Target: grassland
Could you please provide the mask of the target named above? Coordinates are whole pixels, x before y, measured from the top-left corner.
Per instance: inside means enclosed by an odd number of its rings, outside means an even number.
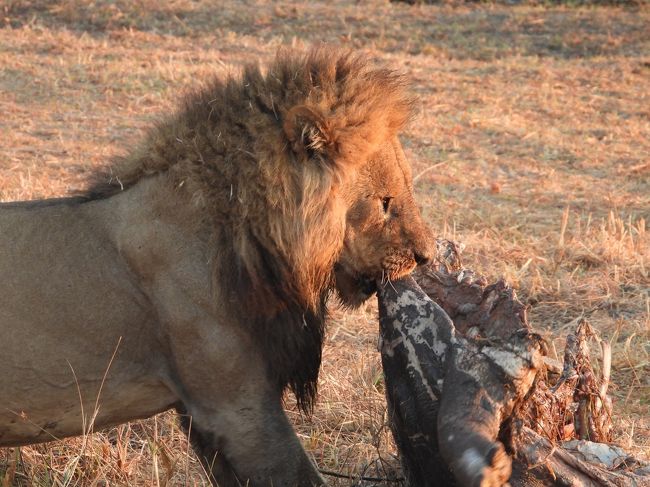
[[[409,73],[420,100],[420,115],[402,136],[414,168],[416,193],[424,215],[436,234],[466,243],[465,264],[493,278],[505,275],[528,305],[530,320],[560,352],[563,338],[579,318],[585,318],[612,342],[616,442],[650,459],[650,237],[646,224],[650,218],[650,11],[647,7],[547,7],[474,4],[419,6],[364,0],[276,2],[256,0],[246,2],[122,0],[4,0],[0,5],[0,200],[19,200],[69,194],[83,187],[87,176],[130,147],[144,128],[166,111],[183,92],[206,78],[236,72],[245,62],[269,60],[280,44],[308,45],[322,40],[364,50],[370,55]],[[322,468],[354,477],[390,478],[400,474],[387,427],[377,340],[376,308],[371,304],[356,313],[333,309],[324,356],[319,404],[312,418],[301,417],[287,400],[288,411],[307,449]],[[0,486],[207,485],[172,413],[80,438],[31,447],[0,450]],[[390,482],[330,478],[332,485],[396,485]]]

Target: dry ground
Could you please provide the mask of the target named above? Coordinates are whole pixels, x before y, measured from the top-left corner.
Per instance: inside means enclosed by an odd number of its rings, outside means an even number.
[[[646,225],[650,215],[650,8],[550,7],[479,5],[410,6],[379,1],[246,2],[123,0],[0,0],[0,200],[19,200],[66,194],[82,187],[84,179],[116,153],[127,150],[143,128],[199,79],[235,71],[245,62],[269,59],[281,43],[306,44],[323,40],[358,48],[410,73],[421,100],[421,115],[402,137],[416,175],[416,192],[426,218],[436,234],[466,243],[466,264],[492,277],[506,276],[530,307],[530,319],[560,350],[561,338],[578,318],[585,317],[613,342],[616,440],[639,455],[650,455],[650,237]],[[311,419],[290,411],[304,444],[322,468],[345,474],[387,478],[396,471],[395,453],[386,426],[375,307],[352,313],[333,311],[322,374],[320,403]],[[0,450],[0,485],[206,485],[172,414],[163,415],[92,436],[33,447]],[[353,485],[353,479],[331,480],[336,485]],[[394,485],[366,481],[363,485]]]

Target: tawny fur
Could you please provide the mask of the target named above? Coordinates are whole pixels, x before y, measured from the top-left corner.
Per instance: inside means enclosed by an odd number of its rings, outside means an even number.
[[[247,66],[241,77],[214,81],[187,98],[177,114],[157,125],[134,152],[116,163],[107,183],[98,185],[90,193],[96,197],[109,196],[132,186],[145,177],[164,172],[174,191],[190,199],[197,209],[197,215],[213,230],[215,279],[222,284],[229,283],[238,302],[246,302],[251,322],[259,327],[260,345],[274,364],[285,364],[275,371],[280,386],[293,388],[301,405],[309,407],[314,396],[322,343],[325,301],[332,286],[332,270],[343,245],[346,209],[333,194],[362,163],[386,141],[393,138],[412,113],[413,100],[407,93],[405,79],[391,70],[376,68],[359,56],[327,47],[304,52],[282,51],[264,74],[258,65]]]
[[[353,167],[363,162],[385,141],[392,138],[412,114],[413,100],[407,93],[405,79],[391,70],[373,68],[361,56],[330,48],[319,48],[299,55],[289,50],[281,51],[264,75],[258,65],[248,65],[241,78],[216,79],[203,89],[189,96],[176,116],[159,124],[132,154],[117,162],[108,187],[94,190],[114,192],[127,188],[145,176],[167,171],[175,185],[204,204],[207,217],[221,230],[231,233],[236,252],[250,275],[258,274],[260,263],[249,234],[269,240],[261,243],[281,262],[279,272],[300,304],[315,309],[335,258],[331,249],[340,247],[339,228],[332,232],[331,188]],[[300,151],[300,142],[286,132],[304,130],[298,112],[307,110],[325,121],[321,132],[329,137],[318,145],[322,152],[316,159]],[[344,169],[324,168],[328,164],[335,164]],[[340,226],[341,215],[334,218]]]

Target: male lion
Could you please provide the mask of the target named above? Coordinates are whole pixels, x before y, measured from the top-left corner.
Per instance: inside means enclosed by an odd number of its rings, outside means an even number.
[[[211,478],[221,486],[310,486],[324,483],[303,450],[282,409],[283,391],[290,388],[302,409],[310,410],[316,391],[328,295],[335,289],[343,302],[353,307],[370,297],[378,280],[399,278],[430,257],[429,240],[412,195],[411,174],[396,135],[410,115],[413,104],[402,77],[389,70],[373,68],[358,56],[324,47],[304,53],[282,51],[264,75],[256,65],[247,67],[240,78],[217,80],[187,98],[177,113],[155,127],[141,145],[119,163],[110,180],[81,197],[0,204],[0,446],[24,445],[78,434],[97,403],[96,429],[175,408],[184,412],[193,443]]]

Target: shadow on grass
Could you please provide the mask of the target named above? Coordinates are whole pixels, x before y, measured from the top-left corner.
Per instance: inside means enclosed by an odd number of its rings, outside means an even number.
[[[271,2],[232,2],[217,7],[207,2],[183,0],[169,4],[152,0],[71,0],[55,2],[44,0],[13,0],[5,7],[4,24],[14,28],[29,25],[38,25],[50,28],[86,32],[99,37],[108,31],[129,29],[181,37],[214,36],[218,38],[225,35],[254,36],[267,41],[278,38],[285,43],[296,37],[311,42],[346,42],[356,47],[371,45],[386,52],[407,49],[410,54],[434,55],[452,59],[490,60],[511,56],[535,56],[568,59],[602,56],[641,56],[650,51],[650,38],[647,31],[650,12],[639,7],[630,6],[626,8],[554,6],[543,8],[529,5],[509,6],[496,4],[434,5],[410,6],[404,3],[363,4],[340,0],[329,3],[317,2],[289,4],[275,4]]]

